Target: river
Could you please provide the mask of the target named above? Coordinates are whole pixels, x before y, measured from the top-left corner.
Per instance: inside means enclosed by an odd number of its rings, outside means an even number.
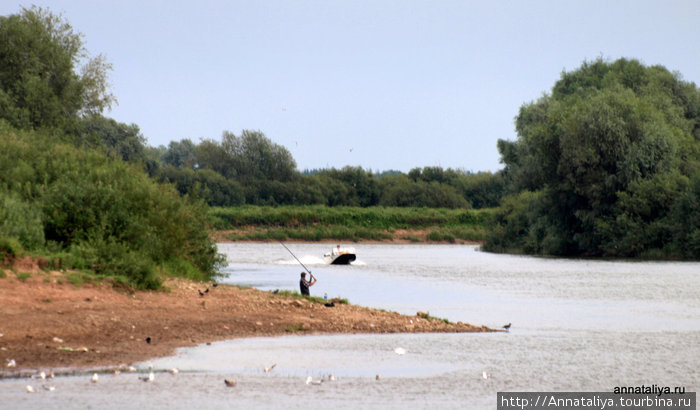
[[[87,374],[54,379],[55,391],[38,390],[34,395],[25,393],[26,380],[0,380],[0,408],[11,402],[13,408],[304,408],[322,406],[337,408],[495,408],[497,391],[541,391],[608,392],[619,386],[678,386],[697,393],[700,382],[700,262],[653,262],[542,258],[484,253],[472,245],[354,245],[358,260],[348,267],[323,265],[322,255],[333,245],[286,243],[295,258],[280,243],[260,244],[218,244],[230,263],[221,282],[269,290],[282,289],[297,290],[301,261],[319,280],[311,289],[312,295],[347,298],[351,303],[410,314],[422,311],[437,317],[495,327],[513,323],[508,333],[302,336],[239,339],[179,350],[175,356],[137,364],[142,376],[150,364],[157,371],[154,383],[140,382],[135,374],[104,375],[99,383],[91,383]],[[305,383],[308,377],[327,380],[319,385]],[[225,387],[223,379],[237,379],[237,387]],[[181,370],[176,377],[164,372],[174,366]],[[275,368],[267,374],[262,368],[274,364]],[[405,350],[405,354],[396,354],[397,347]]]

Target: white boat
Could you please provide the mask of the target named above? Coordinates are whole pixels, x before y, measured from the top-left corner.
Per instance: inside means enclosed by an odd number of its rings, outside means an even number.
[[[324,261],[328,264],[349,264],[356,259],[355,249],[351,247],[342,247],[339,245],[331,251],[324,254]]]

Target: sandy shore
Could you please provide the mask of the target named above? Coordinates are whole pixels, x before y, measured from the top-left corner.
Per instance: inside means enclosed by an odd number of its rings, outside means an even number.
[[[41,370],[60,372],[68,372],[76,369],[113,368],[173,354],[176,348],[241,337],[273,336],[293,334],[392,333],[429,332],[481,332],[494,330],[465,323],[452,323],[376,310],[364,307],[336,303],[333,308],[288,296],[252,289],[175,279],[166,281],[166,290],[132,292],[116,289],[108,283],[75,286],[67,281],[64,273],[42,271],[34,262],[26,260],[9,268],[0,268],[0,371],[0,377],[13,377]],[[202,297],[198,292],[208,290]]]

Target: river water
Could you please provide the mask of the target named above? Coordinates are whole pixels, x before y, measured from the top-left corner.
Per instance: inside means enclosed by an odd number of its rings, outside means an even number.
[[[469,245],[354,245],[359,259],[350,266],[323,265],[322,255],[332,247],[326,244],[285,244],[298,260],[279,244],[219,244],[219,251],[226,255],[229,263],[221,282],[255,287],[264,290],[284,289],[297,290],[301,261],[319,280],[311,289],[312,295],[347,298],[351,303],[410,314],[422,311],[446,319],[496,327],[513,323],[509,333],[301,336],[239,339],[179,350],[175,356],[137,364],[141,376],[152,364],[157,374],[153,383],[140,382],[136,374],[105,375],[95,384],[87,374],[53,379],[54,392],[44,391],[39,380],[0,380],[0,408],[306,408],[325,405],[335,408],[495,408],[497,391],[612,391],[615,386],[678,386],[697,393],[700,381],[700,262],[636,262],[544,258],[489,254]],[[320,385],[305,384],[307,377],[327,380]],[[237,379],[237,387],[225,387],[223,379]],[[165,372],[174,366],[181,370],[176,377]],[[32,384],[38,392],[26,394],[25,385]],[[262,368],[273,364],[275,368],[267,374]],[[398,347],[405,349],[405,355],[394,352]]]

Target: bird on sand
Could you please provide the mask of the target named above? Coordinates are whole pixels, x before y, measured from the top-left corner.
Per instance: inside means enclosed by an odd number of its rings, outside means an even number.
[[[265,373],[268,373],[273,370],[276,365],[277,364],[274,364],[268,367],[265,367],[264,370]]]
[[[26,391],[29,393],[33,393],[35,392],[34,388],[30,385],[27,385],[26,387]]]
[[[179,369],[175,368],[171,368],[173,369],[170,369],[167,371],[173,375],[175,375],[179,373]]]
[[[98,374],[96,373],[94,373],[91,379],[92,384],[93,383],[97,383],[99,379]]]
[[[16,367],[16,361],[13,359],[6,359],[7,364],[5,365],[8,367]]]
[[[502,326],[506,331],[510,331],[509,330],[511,326],[511,323],[509,323],[503,326]]]
[[[153,371],[150,371],[148,376],[140,377],[138,378],[141,380],[145,382],[153,382],[154,380],[154,375]]]
[[[483,379],[487,379],[491,376],[485,371],[483,371],[482,373],[482,377]]]
[[[54,391],[55,390],[55,386],[52,386],[46,385],[45,384],[41,386],[45,389],[44,390],[50,391]]]
[[[198,288],[198,292],[200,296],[204,296],[204,293],[200,290]]]
[[[224,381],[226,386],[229,387],[234,387],[237,385],[237,381],[234,379],[225,379]]]
[[[381,378],[380,374],[378,374],[375,376],[375,380],[380,380]]]

